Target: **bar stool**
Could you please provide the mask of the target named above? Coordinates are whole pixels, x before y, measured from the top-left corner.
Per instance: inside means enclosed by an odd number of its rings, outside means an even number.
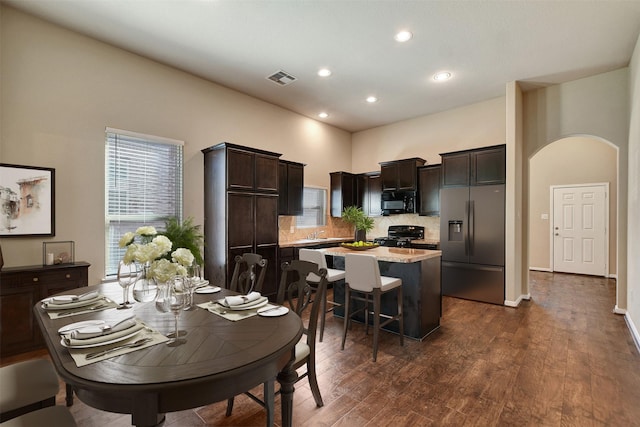
[[[403,303],[402,282],[400,278],[381,276],[377,259],[375,256],[363,254],[345,254],[346,283],[345,288],[345,307],[344,326],[341,350],[344,350],[347,332],[352,316],[363,310],[365,317],[365,330],[368,334],[369,320],[368,322],[369,305],[373,303],[373,325],[374,329],[373,346],[373,362],[377,357],[379,332],[382,327],[393,321],[399,321],[399,327],[400,343],[402,347],[404,343],[403,315],[402,308]],[[397,288],[397,314],[391,315],[381,313],[381,295]],[[351,299],[364,302],[363,308],[350,313]],[[364,296],[353,295],[353,291]],[[386,318],[384,322],[380,322],[381,317]]]
[[[59,388],[58,378],[50,361],[45,359],[35,359],[8,365],[0,368],[0,422],[4,423],[6,421],[32,411],[55,405],[55,397]]]
[[[326,278],[328,283],[332,284],[341,280],[344,280],[346,275],[345,271],[336,269],[331,269],[327,267],[325,255],[322,250],[306,249],[299,249],[299,259],[317,264],[319,268],[323,268],[327,270]],[[325,326],[326,313],[327,313],[342,305],[333,301],[329,301],[325,297],[321,304],[320,333],[319,338],[319,342],[323,342],[323,334]],[[310,273],[307,278],[307,282],[316,290],[320,280],[320,279],[316,274]],[[327,303],[333,305],[327,310]]]

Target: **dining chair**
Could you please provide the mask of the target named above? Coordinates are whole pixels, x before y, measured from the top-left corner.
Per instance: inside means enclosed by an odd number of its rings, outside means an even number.
[[[304,320],[303,314],[309,306],[310,310],[307,324],[303,326],[303,337],[295,346],[295,357],[287,369],[292,370],[297,370],[306,364],[306,372],[297,378],[296,383],[307,376],[311,391],[317,406],[322,408],[323,402],[316,377],[315,360],[315,345],[319,313],[322,301],[326,296],[326,269],[319,268],[317,264],[308,261],[294,260],[289,263],[282,263],[282,274],[277,296],[277,303],[286,306]],[[248,397],[262,405],[267,410],[267,426],[271,426],[273,422],[274,398],[280,391],[274,392],[274,379],[264,384],[264,401],[250,392],[244,392]],[[311,272],[320,277],[316,291],[317,298],[312,299],[312,290],[306,278]],[[233,408],[234,398],[228,399],[226,415],[230,416]]]
[[[319,267],[327,270],[326,278],[329,285],[345,279],[345,271],[326,267],[327,266],[325,254],[322,250],[301,248],[299,251],[299,259],[316,263]],[[320,310],[320,327],[319,342],[323,342],[323,336],[326,318],[326,314],[333,311],[337,307],[343,306],[343,305],[324,298]],[[319,276],[311,272],[307,277],[307,281],[314,287],[317,294],[317,286],[320,280]],[[327,304],[331,304],[331,307],[327,309]]]
[[[29,412],[9,420],[0,424],[3,427],[40,427],[44,426],[67,427],[77,427],[77,424],[68,409],[63,406],[52,406],[30,412]]]
[[[55,397],[59,388],[59,382],[51,361],[44,359],[35,359],[11,364],[0,368],[0,423],[30,412],[55,405]]]
[[[261,291],[265,276],[268,260],[257,254],[251,253],[246,253],[235,256],[235,265],[234,270],[230,284],[230,290],[243,294],[247,294],[252,291],[262,292]],[[259,274],[255,271],[259,267]]]
[[[341,349],[344,350],[347,332],[350,326],[352,316],[360,312],[364,312],[365,331],[368,335],[369,322],[368,315],[373,313],[373,362],[377,359],[379,332],[382,327],[393,321],[398,321],[399,327],[400,345],[404,346],[403,308],[402,280],[399,278],[381,276],[376,256],[364,254],[345,254],[345,268],[346,272],[344,325]],[[390,315],[381,313],[381,295],[397,288],[397,314]],[[352,300],[364,302],[364,306],[360,309],[350,312]],[[386,318],[384,322],[380,322],[380,318]],[[372,303],[373,311],[369,311]]]

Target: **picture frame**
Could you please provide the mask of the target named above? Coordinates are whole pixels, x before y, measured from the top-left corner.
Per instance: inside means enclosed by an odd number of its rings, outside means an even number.
[[[75,261],[75,241],[52,241],[50,242],[43,242],[43,266],[48,265],[73,264]]]
[[[0,237],[55,236],[55,169],[51,168],[0,163]]]

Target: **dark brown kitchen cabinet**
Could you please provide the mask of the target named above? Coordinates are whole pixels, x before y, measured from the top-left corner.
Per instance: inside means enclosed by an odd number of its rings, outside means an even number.
[[[263,295],[274,297],[278,265],[278,206],[279,154],[226,143],[222,143],[203,150],[205,175],[204,196],[205,276],[212,283],[228,287],[233,272],[235,256],[248,252],[260,254],[268,261],[267,273]]]
[[[350,206],[358,206],[357,191],[357,176],[347,172],[335,172],[330,173],[331,209],[331,217],[340,217],[345,207]]]
[[[303,199],[304,177],[304,164],[281,160],[279,161],[279,201],[278,214],[285,215],[295,216],[303,214]]]
[[[501,184],[505,183],[506,171],[506,145],[499,145],[484,148],[441,154],[442,158],[442,187],[471,186]]]
[[[382,191],[396,191],[400,192],[411,191],[416,191],[418,186],[417,177],[417,168],[424,165],[426,161],[420,158],[412,158],[400,160],[380,163],[381,171]]]
[[[76,288],[87,286],[89,264],[85,262],[75,262],[77,263],[46,266],[38,265],[34,266],[12,267],[3,268],[0,272],[0,322],[2,326],[0,334],[1,352],[2,357],[21,353],[43,347],[43,342],[32,312],[34,305],[44,298],[57,293]]]
[[[358,175],[358,200],[361,202],[357,205],[361,206],[366,215],[372,217],[382,215],[381,205],[382,187],[382,179],[379,172],[372,172]]]
[[[435,165],[423,166],[418,168],[419,196],[419,215],[424,216],[440,216],[440,201],[439,196],[441,184],[441,165]]]

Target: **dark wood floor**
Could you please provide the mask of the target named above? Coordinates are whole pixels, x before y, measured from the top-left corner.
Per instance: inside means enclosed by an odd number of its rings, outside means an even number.
[[[408,341],[400,348],[397,336],[383,332],[377,363],[371,361],[371,335],[365,337],[363,326],[355,324],[348,336],[345,351],[340,350],[342,320],[329,316],[324,342],[317,345],[317,366],[324,407],[317,409],[305,379],[300,382],[294,397],[294,426],[636,426],[640,426],[640,358],[623,317],[612,313],[615,302],[615,281],[601,278],[534,272],[531,276],[531,301],[525,301],[516,309],[444,297],[442,327],[422,342]],[[225,403],[220,403],[168,415],[164,426],[265,426],[264,411],[247,397],[237,397],[233,415],[225,418]],[[130,426],[130,416],[102,412],[86,406],[77,399],[71,410],[79,426]],[[17,357],[13,360],[47,356],[43,351]],[[277,398],[276,424],[280,425],[279,402]],[[62,390],[57,397],[58,404],[65,404]]]

